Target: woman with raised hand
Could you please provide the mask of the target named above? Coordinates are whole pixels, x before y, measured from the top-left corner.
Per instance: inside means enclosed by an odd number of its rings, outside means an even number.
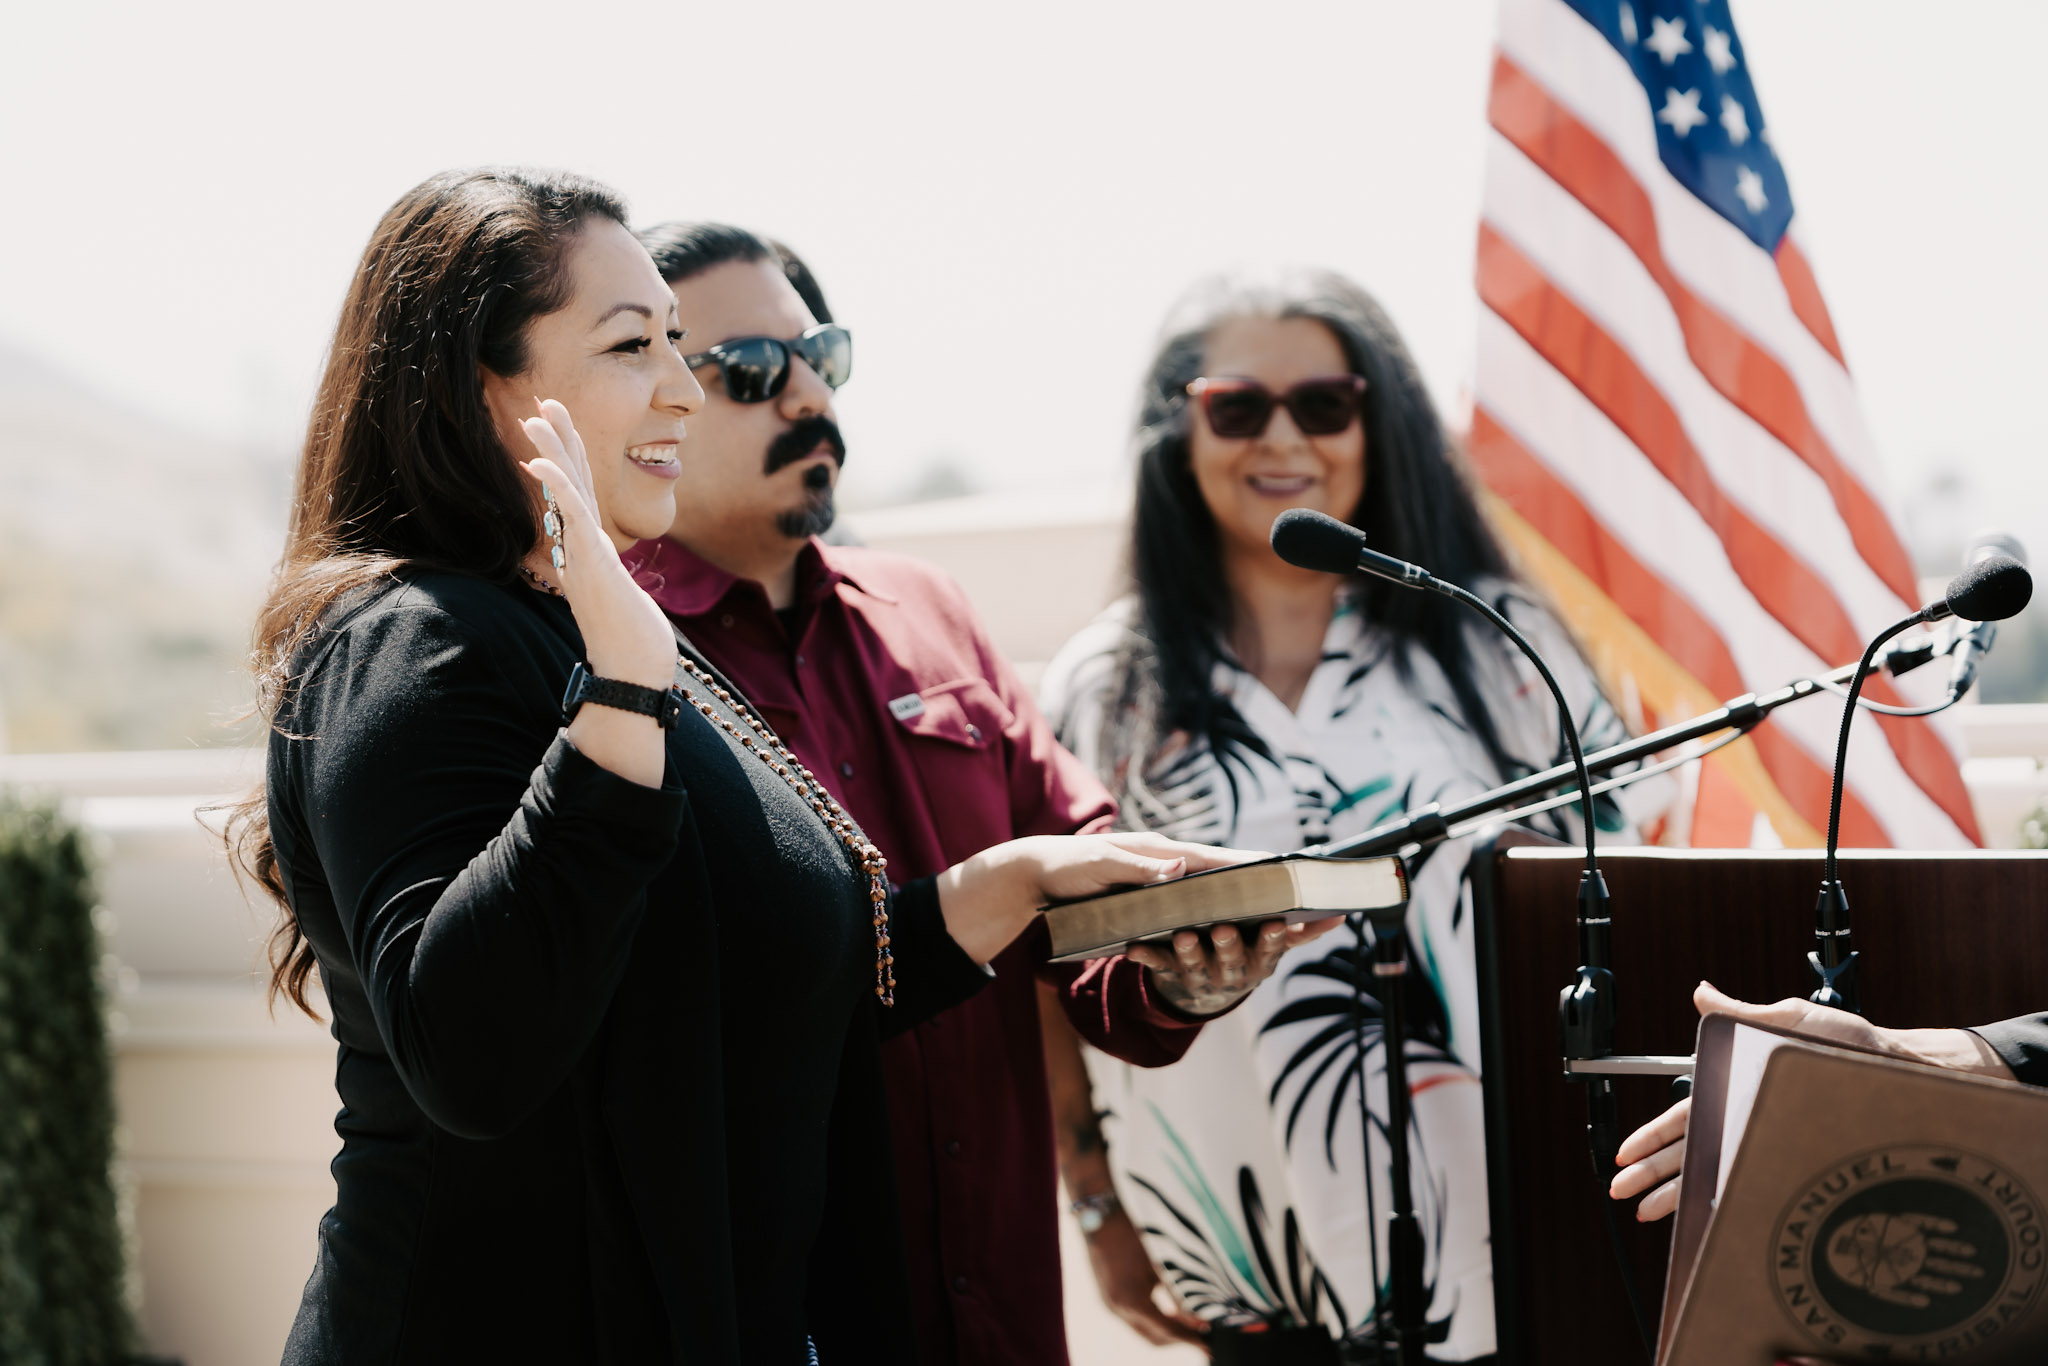
[[[1563,745],[1552,698],[1514,649],[1456,603],[1364,577],[1296,570],[1271,552],[1269,528],[1283,510],[1311,507],[1364,529],[1374,547],[1483,594],[1535,639],[1564,684],[1588,751],[1622,738],[1623,727],[1563,631],[1518,584],[1485,521],[1408,352],[1383,309],[1354,283],[1314,273],[1263,285],[1221,280],[1195,290],[1170,323],[1141,391],[1130,593],[1060,651],[1042,686],[1061,739],[1108,781],[1128,825],[1200,842],[1291,851],[1346,837],[1431,802],[1451,803],[1558,760]],[[1155,1340],[1206,1319],[1212,1339],[1242,1332],[1233,1360],[1297,1340],[1274,1330],[1322,1325],[1356,1347],[1379,1340],[1376,1307],[1388,1274],[1386,1094],[1368,949],[1345,928],[1293,952],[1235,1014],[1211,1024],[1180,1063],[1144,1073],[1089,1054],[1093,1084],[1049,1046],[1069,1195],[1089,1217],[1091,1255],[1107,1301]],[[1414,1095],[1414,1196],[1426,1241],[1431,1360],[1476,1360],[1495,1352],[1474,960],[1461,839],[1426,850],[1412,862],[1409,1074]],[[1149,1302],[1155,1281],[1140,1248],[1165,1272],[1179,1308],[1164,1318]],[[1362,1063],[1373,1120],[1370,1167],[1363,1156],[1357,1095]],[[1353,1034],[1354,986],[1367,993],[1366,1057]],[[1610,837],[1626,824],[1612,805],[1597,813]],[[1559,813],[1538,824],[1567,836]]]
[[[1173,876],[1231,858],[1154,837],[1018,840],[903,888],[828,791],[671,627],[621,565],[616,550],[669,528],[684,425],[703,397],[677,350],[676,303],[607,189],[575,176],[489,169],[437,175],[403,196],[378,225],[347,295],[299,466],[286,551],[256,634],[260,700],[271,729],[265,789],[234,814],[229,837],[241,863],[284,907],[273,949],[273,986],[304,1007],[316,968],[338,1039],[337,1195],[284,1357],[290,1363],[902,1361],[911,1351],[876,1041],[966,997],[1043,900]],[[1269,965],[1241,957],[1226,968],[1255,980]]]

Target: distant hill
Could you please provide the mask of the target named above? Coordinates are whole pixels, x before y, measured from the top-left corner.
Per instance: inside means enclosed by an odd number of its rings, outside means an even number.
[[[246,735],[223,724],[247,702],[245,658],[250,624],[281,544],[291,465],[288,452],[255,452],[179,431],[14,350],[0,346],[0,665],[0,715],[6,747],[18,751],[171,747],[227,743]]]

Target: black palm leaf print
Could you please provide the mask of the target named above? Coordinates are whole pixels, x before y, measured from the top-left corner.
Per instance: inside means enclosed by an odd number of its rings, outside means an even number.
[[[1295,1045],[1269,1089],[1268,1104],[1277,1109],[1291,1082],[1295,1088],[1283,1128],[1285,1146],[1292,1151],[1297,1130],[1313,1097],[1324,1094],[1323,1079],[1335,1070],[1323,1108],[1322,1140],[1326,1163],[1336,1173],[1336,1135],[1344,1115],[1359,1111],[1351,1087],[1364,1084],[1368,1066],[1383,1074],[1384,1028],[1384,1005],[1370,990],[1373,941],[1369,925],[1362,940],[1332,950],[1321,959],[1295,970],[1287,980],[1290,988],[1303,979],[1324,981],[1336,988],[1292,998],[1263,1024],[1261,1034],[1292,1026],[1313,1026]],[[1416,1208],[1422,1223],[1430,1273],[1425,1277],[1424,1302],[1433,1303],[1436,1295],[1435,1269],[1441,1264],[1449,1198],[1448,1179],[1428,1159],[1423,1136],[1411,1115],[1409,1133]],[[1444,1004],[1415,965],[1411,953],[1406,1013],[1408,1062],[1456,1063],[1447,1046],[1448,1020]],[[1369,1113],[1378,1161],[1383,1161],[1390,1133],[1385,1118],[1376,1111]],[[1382,1325],[1371,1320],[1357,1327],[1350,1340],[1366,1343],[1377,1341]],[[1428,1326],[1432,1342],[1446,1340],[1454,1308]]]
[[[1362,651],[1354,660],[1331,708],[1332,720],[1344,718],[1357,705],[1362,693],[1360,684],[1388,658],[1388,648],[1383,638],[1376,636],[1361,642],[1358,648]]]
[[[1230,820],[1226,838],[1235,837],[1237,815],[1245,806],[1240,793],[1237,769],[1241,769],[1246,780],[1256,785],[1261,782],[1253,758],[1275,767],[1281,765],[1269,743],[1243,716],[1227,696],[1219,694],[1215,699],[1216,713],[1207,741],[1209,750],[1215,756],[1215,767],[1229,790]]]
[[[1344,790],[1342,782],[1331,770],[1312,755],[1288,753],[1283,766],[1292,784],[1296,825],[1300,832],[1302,846],[1306,848],[1327,843],[1330,835],[1330,821],[1337,810]]]
[[[1348,1104],[1355,1110],[1356,1100],[1348,1095],[1361,1070],[1353,1011],[1362,994],[1364,1045],[1369,1055],[1383,1046],[1384,1022],[1381,1003],[1371,990],[1372,936],[1368,925],[1364,941],[1336,948],[1322,958],[1293,970],[1287,980],[1291,999],[1263,1023],[1260,1033],[1312,1022],[1318,1026],[1297,1044],[1269,1089],[1268,1104],[1276,1107],[1290,1080],[1300,1075],[1299,1089],[1289,1110],[1283,1136],[1291,1151],[1296,1128],[1322,1077],[1335,1065],[1342,1064],[1324,1111],[1324,1148],[1332,1171],[1336,1171],[1334,1137]],[[1448,1017],[1443,1003],[1415,963],[1411,946],[1407,993],[1407,1061],[1456,1063],[1448,1048]],[[1305,979],[1328,981],[1339,989],[1292,997],[1293,985]],[[1372,1119],[1380,1136],[1385,1137],[1384,1122],[1376,1113]]]
[[[1248,755],[1272,764],[1276,760],[1269,743],[1243,716],[1227,695],[1219,694],[1214,699],[1216,709],[1214,725],[1210,738],[1212,747],[1224,764],[1235,762],[1250,768],[1244,756]]]
[[[1144,1233],[1173,1247],[1160,1264],[1181,1303],[1193,1314],[1234,1328],[1260,1322],[1275,1327],[1314,1324],[1320,1320],[1326,1303],[1338,1324],[1346,1323],[1342,1302],[1307,1248],[1292,1208],[1283,1213],[1278,1249],[1272,1247],[1271,1224],[1254,1175],[1248,1166],[1238,1171],[1239,1229],[1216,1231],[1239,1249],[1236,1258],[1224,1252],[1198,1222],[1155,1185],[1141,1177],[1132,1178],[1172,1216],[1172,1226],[1145,1225]]]
[[[1262,794],[1266,780],[1259,765],[1285,769],[1269,743],[1244,718],[1227,696],[1217,695],[1215,721],[1209,735],[1184,736],[1185,742],[1146,772],[1143,782],[1129,784],[1124,798],[1129,826],[1197,842],[1232,844],[1239,813],[1247,805],[1243,783]]]
[[[1147,777],[1143,791],[1126,793],[1126,805],[1136,808],[1134,826],[1178,839],[1216,841],[1234,823],[1235,793],[1229,807],[1223,806],[1214,759],[1199,741],[1187,746],[1159,771]]]
[[[1246,1292],[1238,1287],[1228,1269],[1228,1263],[1194,1219],[1153,1182],[1133,1172],[1131,1181],[1152,1196],[1174,1221],[1172,1226],[1144,1224],[1143,1233],[1171,1245],[1173,1254],[1157,1260],[1183,1306],[1200,1317],[1225,1322],[1245,1322],[1269,1317],[1270,1305],[1254,1305]]]

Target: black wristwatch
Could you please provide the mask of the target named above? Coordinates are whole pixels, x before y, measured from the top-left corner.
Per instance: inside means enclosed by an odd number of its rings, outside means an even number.
[[[584,704],[589,703],[652,717],[661,729],[673,729],[685,705],[680,689],[675,687],[663,690],[595,676],[580,662],[574,666],[562,702],[564,724],[571,722]]]

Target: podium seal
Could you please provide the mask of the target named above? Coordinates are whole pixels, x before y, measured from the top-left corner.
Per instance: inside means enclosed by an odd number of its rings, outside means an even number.
[[[1905,1145],[1863,1152],[1814,1175],[1775,1223],[1768,1261],[1779,1302],[1794,1324],[1820,1348],[1933,1360],[1984,1344],[2011,1329],[2037,1308],[2048,1273],[2048,1230],[2041,1201],[2002,1166],[1968,1150],[1938,1145]]]

